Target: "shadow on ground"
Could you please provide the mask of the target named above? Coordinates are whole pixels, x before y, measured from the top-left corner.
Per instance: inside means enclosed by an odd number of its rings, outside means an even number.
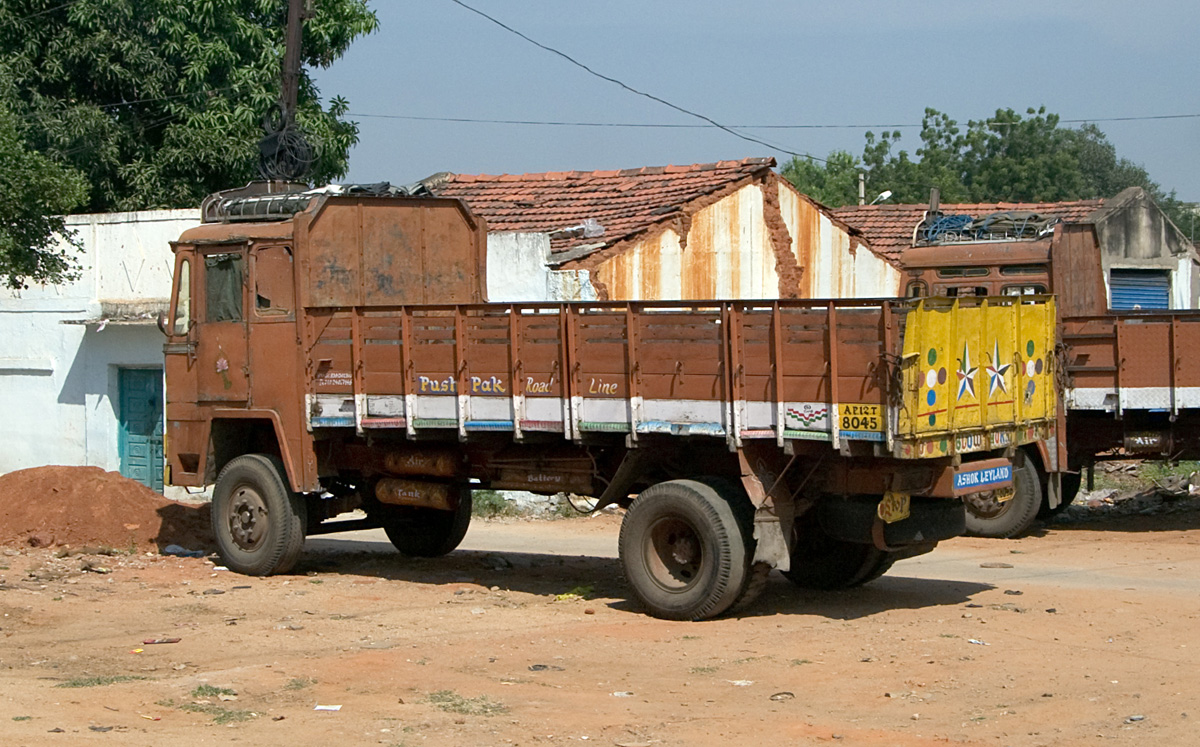
[[[598,600],[616,599],[605,604],[620,611],[643,612],[624,579],[620,563],[616,558],[513,552],[491,552],[459,550],[441,558],[430,559],[401,557],[385,542],[357,542],[352,551],[334,540],[310,540],[295,572],[300,574],[361,576],[432,585],[468,583],[550,597],[588,589],[587,596]],[[896,609],[925,609],[966,603],[977,593],[994,589],[992,585],[952,580],[904,578],[902,569],[860,588],[830,592],[800,590],[778,573],[773,571],[766,589],[757,601],[734,616],[749,617],[768,615],[813,615],[838,620],[853,620]]]

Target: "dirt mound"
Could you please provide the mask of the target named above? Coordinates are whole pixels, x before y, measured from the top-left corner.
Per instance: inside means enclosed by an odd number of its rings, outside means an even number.
[[[36,547],[93,545],[124,549],[134,546],[140,549],[163,548],[169,544],[177,544],[189,549],[212,549],[208,506],[183,504],[168,500],[140,483],[97,467],[46,466],[17,471],[0,476],[0,545],[23,545]]]

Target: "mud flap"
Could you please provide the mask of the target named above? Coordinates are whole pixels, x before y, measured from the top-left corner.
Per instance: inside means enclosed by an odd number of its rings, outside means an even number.
[[[770,513],[765,506],[756,510],[754,524],[754,537],[756,541],[755,553],[753,559],[753,563],[765,563],[781,571],[790,571],[790,551],[779,517]]]

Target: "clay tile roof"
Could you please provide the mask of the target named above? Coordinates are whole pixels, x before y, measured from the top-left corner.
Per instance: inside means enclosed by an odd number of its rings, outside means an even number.
[[[898,261],[903,250],[912,246],[915,230],[924,218],[929,205],[919,204],[882,204],[862,206],[855,205],[832,209],[832,215],[860,233],[875,251],[890,260]],[[1105,203],[1102,199],[1060,202],[1012,203],[941,204],[940,209],[945,215],[962,214],[980,217],[993,213],[1016,210],[1036,212],[1045,216],[1059,218],[1066,222],[1083,222]]]
[[[673,216],[688,203],[742,180],[765,173],[775,166],[774,158],[750,158],[737,161],[724,161],[717,163],[584,172],[553,172],[516,175],[448,175],[447,181],[432,188],[438,196],[463,199],[474,212],[485,217],[490,231],[520,231],[549,233],[581,226],[589,218],[605,229],[600,237],[585,237],[578,231],[551,237],[552,252],[559,254],[579,247],[593,246],[597,249],[614,244]]]

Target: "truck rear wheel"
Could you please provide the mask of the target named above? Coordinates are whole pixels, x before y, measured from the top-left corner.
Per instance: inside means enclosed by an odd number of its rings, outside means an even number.
[[[306,505],[303,497],[291,491],[286,481],[282,464],[276,457],[266,455],[252,454],[240,456],[230,461],[221,472],[214,488],[211,513],[213,529],[220,555],[228,568],[239,573],[262,576],[288,572],[296,563],[303,547],[306,518]]]
[[[1026,458],[1013,471],[1014,495],[1004,502],[997,501],[992,492],[968,495],[965,499],[967,532],[971,536],[1000,538],[1011,538],[1028,529],[1037,516],[1043,502],[1042,489],[1037,470],[1031,458]]]
[[[619,543],[621,560],[626,577],[637,597],[651,614],[659,618],[677,620],[697,620],[714,617],[729,609],[742,595],[751,576],[753,546],[750,531],[728,500],[710,485],[692,480],[675,480],[654,485],[643,492],[634,500],[622,524]]]
[[[874,580],[885,574],[897,559],[898,553],[891,553],[880,550],[870,544],[851,542],[829,536],[814,519],[810,517],[809,521],[796,521],[796,539],[791,557],[790,569],[783,574],[794,584],[802,589],[831,590],[853,588]]]
[[[378,510],[380,523],[392,544],[401,554],[412,557],[440,557],[456,549],[466,535],[472,512],[472,500],[471,491],[464,487],[459,491],[459,503],[455,510],[449,511],[420,507],[384,505]]]

